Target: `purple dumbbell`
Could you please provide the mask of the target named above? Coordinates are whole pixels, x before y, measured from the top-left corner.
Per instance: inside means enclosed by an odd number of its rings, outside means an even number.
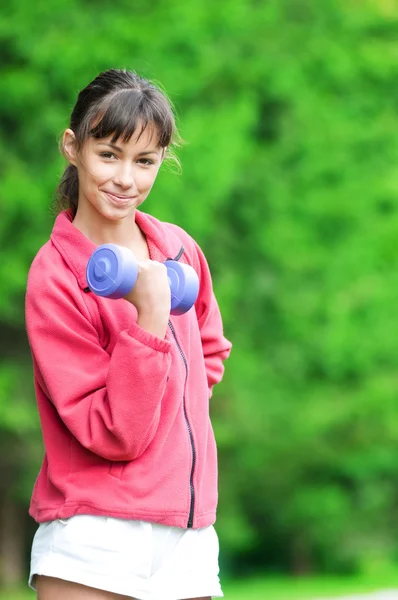
[[[124,298],[135,284],[138,274],[138,263],[133,253],[128,248],[113,244],[105,244],[98,247],[91,256],[87,265],[86,274],[88,286],[93,293],[99,296],[115,299]],[[195,271],[191,266],[175,261],[169,260],[164,263],[166,267],[171,293],[171,315],[181,315],[188,311],[196,301],[199,289],[199,280]]]

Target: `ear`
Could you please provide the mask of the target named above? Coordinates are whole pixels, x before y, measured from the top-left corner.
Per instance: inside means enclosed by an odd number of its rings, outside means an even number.
[[[70,129],[66,129],[63,135],[61,149],[62,147],[62,152],[67,161],[72,165],[76,166],[76,138],[74,132]]]

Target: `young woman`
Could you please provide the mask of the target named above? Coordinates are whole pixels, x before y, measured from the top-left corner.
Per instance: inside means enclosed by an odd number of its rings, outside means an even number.
[[[172,154],[177,134],[172,108],[163,91],[133,72],[113,69],[99,74],[79,95],[62,140],[62,151],[69,164],[58,188],[63,209],[57,217],[49,240],[38,252],[29,271],[26,300],[26,325],[33,359],[35,387],[45,449],[44,459],[32,495],[30,514],[40,524],[33,541],[29,582],[40,600],[93,600],[124,598],[146,600],[208,599],[222,596],[218,575],[218,540],[214,528],[217,500],[217,468],[216,447],[209,416],[209,401],[213,386],[221,380],[231,344],[223,335],[222,323],[205,257],[193,239],[178,226],[163,222],[138,210],[152,188],[163,160]],[[86,266],[96,246],[109,242],[130,248],[140,264],[137,282],[125,298],[116,300],[93,295],[86,281]],[[181,316],[170,316],[170,290],[164,261],[171,258],[193,266],[199,278],[199,296],[193,308]]]

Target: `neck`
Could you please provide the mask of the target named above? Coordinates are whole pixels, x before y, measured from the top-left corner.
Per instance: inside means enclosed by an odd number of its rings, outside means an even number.
[[[73,221],[74,226],[96,245],[111,243],[129,247],[137,242],[143,236],[135,221],[135,210],[123,219],[117,220],[113,220],[107,219],[94,210],[92,211],[87,207],[79,205]]]

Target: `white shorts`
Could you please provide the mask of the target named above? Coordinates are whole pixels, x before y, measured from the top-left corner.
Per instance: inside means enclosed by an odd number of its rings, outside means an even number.
[[[129,596],[138,600],[172,600],[202,597],[223,597],[219,579],[218,555],[219,551],[218,538],[213,526],[197,529],[184,529],[159,525],[141,521],[86,515],[77,515],[64,520],[57,520],[40,524],[33,541],[32,547],[29,586],[35,590],[35,575],[46,575],[74,582],[95,588]]]

